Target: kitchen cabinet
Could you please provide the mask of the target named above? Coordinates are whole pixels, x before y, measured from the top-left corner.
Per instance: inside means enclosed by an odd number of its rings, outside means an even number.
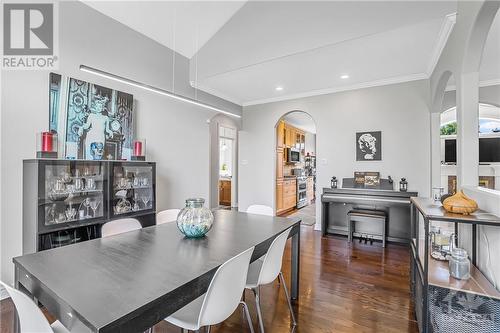
[[[296,206],[296,202],[297,198],[296,197],[297,192],[296,185],[296,179],[287,179],[282,183],[284,183],[283,188],[283,210],[288,210],[293,208]]]
[[[231,205],[231,180],[228,180],[223,179],[219,180],[219,203],[220,205],[229,206]]]
[[[276,207],[277,213],[280,213],[282,210],[283,212],[283,181],[282,179],[278,179],[276,183]]]
[[[282,147],[281,149],[277,149],[277,153],[276,154],[277,158],[276,163],[276,178],[278,179],[283,178],[284,174],[283,166],[284,164],[284,152]]]
[[[277,148],[279,148],[283,149],[285,145],[285,123],[282,121],[280,121],[277,128]]]

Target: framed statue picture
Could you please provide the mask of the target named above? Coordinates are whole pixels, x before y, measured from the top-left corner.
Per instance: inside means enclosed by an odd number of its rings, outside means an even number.
[[[131,156],[133,135],[133,95],[69,77],[67,85],[66,104],[62,109],[65,118],[64,127],[64,155],[65,159],[106,160],[129,160]]]
[[[370,132],[356,132],[356,161],[380,161],[382,158],[382,150],[381,131],[374,131]]]

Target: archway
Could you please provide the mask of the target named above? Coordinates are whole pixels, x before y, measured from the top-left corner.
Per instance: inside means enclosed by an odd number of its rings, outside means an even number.
[[[276,215],[282,215],[287,216],[295,214],[300,214],[305,225],[314,225],[316,222],[316,211],[315,207],[316,197],[316,125],[314,120],[310,114],[304,111],[298,110],[294,110],[284,114],[275,125],[275,146],[276,150],[275,169],[275,193],[274,208]]]

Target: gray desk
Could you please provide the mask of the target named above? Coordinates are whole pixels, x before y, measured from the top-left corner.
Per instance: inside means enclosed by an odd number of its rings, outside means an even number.
[[[353,209],[367,209],[385,211],[387,218],[387,240],[395,242],[405,243],[409,243],[411,218],[410,209],[410,197],[418,196],[418,192],[402,192],[390,190],[343,188],[336,189],[324,188],[321,199],[322,205],[322,231],[324,235],[328,233],[343,235],[347,235],[347,213]],[[363,225],[365,233],[371,233],[370,226]]]
[[[108,238],[98,239],[14,258],[16,287],[35,297],[68,328],[77,331],[108,332],[141,332],[152,326],[201,295],[206,291],[213,275],[219,266],[232,257],[255,245],[252,261],[265,254],[273,239],[287,228],[293,227],[290,236],[292,240],[291,292],[293,300],[298,298],[299,272],[300,219],[272,217],[220,210],[215,212],[215,221],[212,229],[204,239],[186,239],[180,234],[175,223],[154,226]]]

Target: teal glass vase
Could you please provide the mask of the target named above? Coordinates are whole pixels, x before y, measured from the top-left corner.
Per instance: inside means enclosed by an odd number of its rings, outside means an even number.
[[[186,205],[180,212],[177,218],[177,226],[181,233],[190,238],[199,238],[205,236],[205,234],[209,232],[213,225],[214,217],[210,209],[204,207],[205,200],[202,198],[192,198],[186,200]]]

